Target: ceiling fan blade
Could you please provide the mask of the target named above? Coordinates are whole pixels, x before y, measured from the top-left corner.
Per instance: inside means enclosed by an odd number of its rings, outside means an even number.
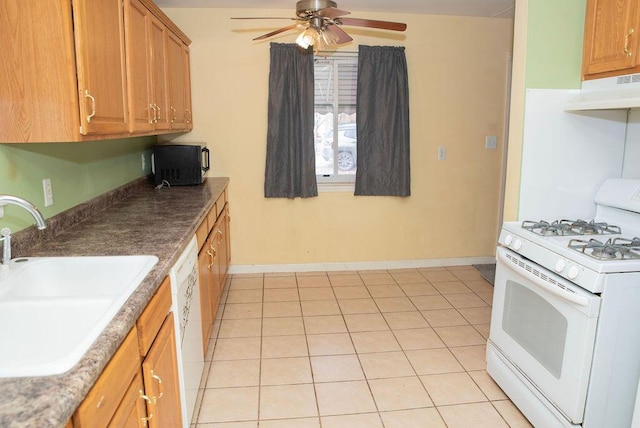
[[[284,17],[232,17],[229,19],[244,20],[242,19],[247,20],[268,19],[278,19],[295,20],[299,20],[298,18]]]
[[[317,15],[321,17],[333,18],[337,18],[346,15],[350,14],[350,12],[348,11],[341,10],[334,7],[325,7],[327,8],[320,9],[317,11]]]
[[[254,41],[258,40],[262,40],[281,33],[295,28],[298,27],[298,24],[293,24],[293,25],[276,30],[253,39]]]
[[[336,36],[336,40],[337,38],[336,44],[341,44],[349,42],[353,40],[346,32],[337,25],[328,25],[325,30],[331,33]]]
[[[401,23],[366,19],[352,18],[340,18],[339,20],[341,24],[345,25],[365,27],[382,29],[398,31],[405,31],[407,26],[405,23]]]

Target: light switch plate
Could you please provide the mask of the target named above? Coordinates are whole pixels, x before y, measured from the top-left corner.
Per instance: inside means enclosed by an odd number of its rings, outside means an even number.
[[[485,149],[496,149],[497,145],[497,136],[486,136],[485,139]]]
[[[438,146],[438,160],[446,160],[446,147],[442,146]]]

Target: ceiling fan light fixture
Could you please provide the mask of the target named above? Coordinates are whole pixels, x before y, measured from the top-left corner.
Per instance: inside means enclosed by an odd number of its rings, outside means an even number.
[[[318,31],[314,28],[308,27],[297,37],[295,42],[303,49],[307,49],[317,43],[319,36]]]

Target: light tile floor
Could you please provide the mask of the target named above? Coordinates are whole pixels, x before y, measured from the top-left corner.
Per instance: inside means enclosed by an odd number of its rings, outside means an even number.
[[[324,272],[244,275],[234,275],[224,295],[206,363],[197,413],[197,428],[316,427],[332,428],[485,427],[527,427],[531,426],[485,371],[485,342],[488,337],[493,287],[471,266],[375,271]]]

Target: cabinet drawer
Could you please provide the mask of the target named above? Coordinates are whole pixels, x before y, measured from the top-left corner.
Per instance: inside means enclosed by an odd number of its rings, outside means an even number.
[[[159,289],[137,321],[138,337],[139,346],[141,355],[146,355],[163,323],[166,316],[170,309],[172,300],[171,293],[170,278],[166,277]]]
[[[209,229],[208,219],[206,216],[205,218],[197,229],[196,232],[196,236],[198,244],[198,251],[202,248],[206,241],[210,228]]]
[[[110,361],[101,375],[77,410],[73,418],[73,428],[98,428],[107,426],[119,405],[134,377],[139,371],[141,362],[138,351],[137,334],[135,326],[134,326]]]
[[[208,231],[209,233],[214,226],[214,225],[217,218],[217,203],[218,205],[217,201],[211,208],[207,216],[207,219],[209,227]]]
[[[219,197],[216,203],[216,218],[219,217],[223,210],[227,202],[227,190],[225,189],[221,195]]]

